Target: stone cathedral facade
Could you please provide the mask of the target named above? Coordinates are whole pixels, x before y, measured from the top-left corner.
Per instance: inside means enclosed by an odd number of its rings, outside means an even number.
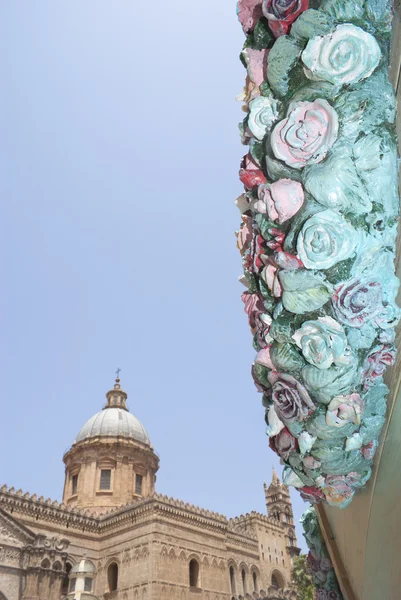
[[[0,490],[0,600],[108,600],[235,600],[257,598],[296,600],[297,595],[291,584],[291,558],[298,554],[289,490],[274,473],[271,484],[265,487],[267,515],[254,512],[232,519],[156,493],[155,484],[159,461],[143,425],[127,409],[127,394],[123,391],[117,378],[113,389],[106,394],[107,405],[83,426],[72,445],[63,458],[65,465],[65,482],[62,503],[3,486]]]

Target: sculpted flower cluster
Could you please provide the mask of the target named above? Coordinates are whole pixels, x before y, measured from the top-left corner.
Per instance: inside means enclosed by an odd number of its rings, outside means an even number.
[[[387,71],[389,13],[384,10],[383,22],[369,25],[372,16],[366,3],[347,0],[335,7],[331,1],[309,10],[307,0],[239,0],[238,15],[247,37],[241,59],[247,70],[245,117],[239,127],[243,144],[250,146],[240,165],[240,178],[245,190],[236,201],[242,220],[237,237],[244,272],[240,280],[246,289],[242,296],[257,354],[251,371],[257,388],[263,394],[269,443],[284,465],[283,481],[297,488],[306,501],[344,508],[368,481],[380,433],[386,417],[385,371],[395,362],[394,331],[400,312],[395,301],[399,283],[394,273],[395,236],[398,216],[397,159],[395,128],[395,100]],[[309,565],[320,583],[320,598],[342,598],[332,582],[330,564],[312,554]]]

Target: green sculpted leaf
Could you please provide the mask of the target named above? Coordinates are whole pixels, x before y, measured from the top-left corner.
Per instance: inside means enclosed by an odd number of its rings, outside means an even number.
[[[282,303],[287,311],[297,314],[304,314],[315,310],[321,307],[330,299],[333,289],[333,287],[327,282],[322,274],[312,271],[298,270],[292,271],[281,271],[279,275],[280,281],[283,287]]]
[[[357,214],[365,214],[372,209],[372,204],[369,198],[369,194],[357,173],[355,165],[351,157],[347,153],[347,147],[337,147],[337,151],[324,162],[307,168],[304,173],[305,178],[304,181],[307,191],[323,206],[344,212],[349,212]]]
[[[333,27],[333,22],[331,18],[328,14],[318,10],[310,9],[301,14],[291,27],[291,35],[295,38],[297,38],[303,42],[308,40],[313,37],[324,35],[330,32]]]
[[[394,136],[384,129],[381,136],[374,134],[370,134],[362,137],[354,144],[353,151],[354,160],[361,180],[369,191],[372,201],[376,203],[382,210],[382,219],[388,214],[390,215],[397,214],[399,201],[398,195],[397,174],[398,173],[396,140]],[[383,195],[383,190],[387,191]]]
[[[387,126],[395,121],[395,110],[396,106],[394,92],[391,84],[388,79],[387,73],[387,69],[381,68],[363,82],[356,86],[353,90],[340,94],[334,103],[334,107],[339,116],[344,137],[348,137],[350,143],[358,138],[363,133],[367,134],[374,132],[378,126],[385,124]]]
[[[329,369],[322,370],[310,365],[306,366],[302,371],[303,378],[306,385],[312,392],[314,397],[321,403],[328,404],[336,396],[345,395],[351,393],[355,388],[359,381],[358,372],[358,365],[355,361],[346,367],[332,367]]]
[[[268,375],[270,371],[268,368],[258,363],[255,363],[253,367],[254,374],[256,378],[261,384],[267,388],[268,388],[272,387],[268,380]]]
[[[308,431],[310,434],[323,440],[341,440],[345,437],[351,435],[358,429],[357,425],[350,423],[341,428],[328,426],[326,423],[326,414],[324,412],[311,419],[309,423]],[[331,453],[328,454],[332,459]]]
[[[258,214],[256,215],[255,216],[255,220],[259,227],[260,231],[260,232],[264,239],[267,241],[271,240],[273,237],[269,232],[269,230],[277,226],[276,225],[276,224],[268,219],[264,214]]]
[[[268,56],[268,81],[273,91],[277,96],[282,97],[287,94],[289,87],[289,79],[291,71],[297,63],[302,50],[302,48],[297,41],[285,35],[277,39]]]
[[[269,177],[274,180],[285,178],[294,180],[301,181],[302,175],[300,171],[287,166],[285,163],[275,158],[272,152],[270,145],[270,141],[268,141],[266,149],[266,154],[265,158],[266,170]]]
[[[254,30],[247,38],[244,45],[244,48],[252,48],[256,50],[262,50],[270,47],[274,41],[274,38],[269,28],[267,20],[264,18],[260,18]]]
[[[365,418],[362,425],[360,429],[360,433],[362,437],[363,444],[368,444],[371,440],[378,439],[381,430],[385,422],[385,417],[377,415]]]
[[[257,165],[262,166],[263,159],[264,155],[264,150],[263,145],[262,143],[255,140],[252,140],[250,144],[250,152],[252,157],[256,163]]]
[[[375,415],[384,416],[386,412],[386,400],[389,390],[386,385],[381,383],[382,384],[377,384],[370,389],[364,397],[365,405],[364,412],[364,416],[366,417]]]
[[[367,17],[376,28],[378,31],[389,34],[391,32],[391,28],[393,9],[393,0],[369,0],[365,2],[365,4]]]
[[[273,339],[281,344],[288,343],[293,343],[292,334],[293,336],[293,329],[291,323],[293,316],[288,313],[284,311],[279,317],[273,320],[269,333]]]
[[[332,460],[322,461],[321,469],[325,472],[329,472],[333,475],[341,475],[344,473],[361,473],[365,472],[368,467],[368,462],[364,459],[360,450],[353,450],[349,452],[342,452],[342,455]]]
[[[364,7],[366,2],[359,0],[348,0],[344,1],[334,0],[322,0],[321,5],[321,10],[325,12],[336,21],[341,22],[350,22],[354,23],[357,22],[364,23],[366,18]]]
[[[271,358],[274,365],[278,371],[296,371],[301,369],[305,364],[305,362],[295,346],[289,343],[281,344],[274,342],[271,349]]]

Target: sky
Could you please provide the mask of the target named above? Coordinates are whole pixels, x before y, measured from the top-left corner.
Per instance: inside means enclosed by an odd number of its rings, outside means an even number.
[[[54,499],[61,499],[64,477],[62,456],[85,421],[104,406],[106,391],[112,387],[117,367],[121,367],[121,386],[127,391],[130,410],[143,422],[161,459],[156,491],[233,517],[254,510],[266,512],[262,483],[271,481],[273,464],[282,473],[277,457],[269,449],[261,397],[255,390],[249,370],[255,353],[240,297],[243,289],[237,281],[242,269],[234,233],[239,224],[239,213],[233,202],[242,191],[237,172],[244,151],[236,127],[243,114],[235,96],[241,92],[245,72],[238,58],[244,37],[236,17],[234,0],[205,0],[201,3],[124,0],[3,0],[0,4],[0,132],[0,191],[2,202],[0,270],[4,289],[0,297],[3,337],[1,356],[2,405],[0,436],[0,482]],[[291,493],[297,522],[306,506],[295,492]],[[300,546],[305,549],[300,527],[296,527]]]

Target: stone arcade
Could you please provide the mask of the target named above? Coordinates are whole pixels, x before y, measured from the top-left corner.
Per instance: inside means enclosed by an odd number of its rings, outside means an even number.
[[[291,584],[291,560],[298,552],[289,492],[274,472],[271,484],[265,487],[267,515],[254,512],[232,519],[156,493],[155,484],[159,461],[144,427],[126,408],[127,394],[121,389],[118,377],[113,389],[108,392],[106,407],[86,423],[63,458],[66,468],[62,503],[3,486],[0,490],[0,600],[44,600],[112,598],[116,600],[192,600],[227,600],[247,598],[298,598]]]

